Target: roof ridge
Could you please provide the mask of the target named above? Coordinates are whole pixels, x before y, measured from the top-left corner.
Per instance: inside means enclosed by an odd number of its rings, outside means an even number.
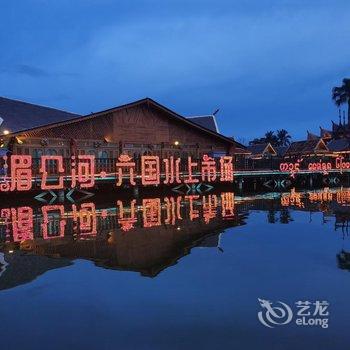
[[[78,115],[77,117],[47,124],[27,129],[21,130],[17,132],[11,134],[16,135],[23,133],[35,130],[40,130],[49,128],[55,126],[60,126],[69,124],[77,122],[81,120],[94,118],[104,114],[113,112],[124,108],[128,108],[144,103],[151,103],[155,106],[174,116],[180,120],[206,132],[222,139],[232,144],[233,143],[241,147],[245,148],[245,146],[234,140],[217,132],[204,127],[194,122],[163,105],[152,99],[147,97],[125,104],[124,104],[104,110],[97,112],[85,115]]]

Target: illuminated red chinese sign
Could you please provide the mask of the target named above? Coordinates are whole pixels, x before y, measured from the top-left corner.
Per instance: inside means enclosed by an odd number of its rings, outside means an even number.
[[[32,190],[33,182],[40,183],[41,190],[59,190],[66,187],[71,188],[79,187],[84,189],[95,187],[95,180],[108,177],[115,180],[115,186],[121,186],[125,183],[136,186],[138,178],[143,186],[153,186],[185,183],[190,184],[202,182],[233,182],[234,175],[233,162],[233,156],[223,156],[218,161],[205,154],[200,161],[194,161],[190,156],[181,165],[182,159],[171,157],[161,160],[159,156],[148,155],[141,157],[139,171],[137,162],[129,155],[121,154],[113,166],[113,170],[108,172],[104,169],[97,174],[96,169],[96,160],[94,155],[80,155],[71,157],[68,165],[62,156],[41,156],[39,169],[34,168],[32,157],[28,155],[15,155],[2,157],[5,164],[2,169],[4,175],[0,176],[0,192],[19,191],[27,191]]]

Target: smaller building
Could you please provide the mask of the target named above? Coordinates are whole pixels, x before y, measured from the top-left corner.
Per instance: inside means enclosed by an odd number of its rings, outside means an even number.
[[[344,157],[349,154],[350,154],[350,140],[346,138],[341,138],[343,139],[336,139],[330,140],[327,144],[328,149],[332,152],[338,155],[344,156]]]
[[[308,140],[293,142],[291,144],[286,151],[284,156],[285,158],[296,157],[310,157],[330,155],[330,151],[325,143],[322,139],[311,139],[313,140]]]
[[[259,159],[275,157],[277,156],[277,152],[273,146],[269,143],[263,143],[259,144],[254,144],[247,147],[247,151],[251,152],[249,157],[248,155],[249,158],[254,159]]]

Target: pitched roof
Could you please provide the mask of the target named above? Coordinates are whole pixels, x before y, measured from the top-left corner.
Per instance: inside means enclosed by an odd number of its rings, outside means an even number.
[[[277,154],[279,157],[283,157],[285,154],[289,146],[278,146],[276,147],[275,148],[275,149],[277,153]]]
[[[344,138],[340,139],[334,139],[330,141],[327,144],[328,149],[333,152],[350,151],[350,140],[346,139],[347,138]]]
[[[215,116],[213,115],[206,115],[204,116],[199,116],[191,117],[187,117],[187,119],[191,119],[191,121],[208,129],[216,132],[219,133],[219,131]]]
[[[3,122],[0,126],[0,133],[7,129],[12,132],[16,132],[20,130],[37,127],[44,124],[66,120],[70,118],[74,118],[79,115],[60,110],[43,106],[33,104],[21,101],[0,97],[0,116],[3,120]]]
[[[145,99],[138,100],[134,102],[122,105],[109,109],[94,113],[84,116],[80,116],[57,122],[46,124],[36,127],[18,131],[12,134],[18,135],[22,135],[28,133],[32,131],[39,131],[52,128],[53,127],[67,125],[79,122],[83,120],[93,119],[106,114],[115,112],[119,110],[130,108],[138,105],[143,104],[151,105],[165,112],[171,117],[176,119],[183,123],[187,124],[190,127],[195,128],[200,130],[232,145],[232,144],[241,148],[245,148],[245,146],[231,138],[223,135],[198,124],[189,119],[182,116],[162,105],[155,101],[150,98],[143,98]]]
[[[317,141],[320,137],[317,135],[308,131],[307,132],[307,140],[313,140],[317,139]]]
[[[291,143],[285,154],[288,155],[311,154],[309,153],[321,153],[327,151],[328,151],[328,149],[326,145],[322,139],[313,139],[315,140],[311,140],[299,141]]]
[[[328,138],[332,136],[333,131],[325,129],[321,127],[320,128],[320,134],[322,138],[328,137]],[[333,125],[333,130],[334,128],[334,124],[332,121]]]
[[[237,155],[248,155],[252,154],[247,148],[235,147],[234,153]]]
[[[277,153],[270,143],[263,143],[259,144],[254,144],[247,147],[247,150],[254,156],[263,155],[267,153],[269,153],[274,155],[278,154]]]

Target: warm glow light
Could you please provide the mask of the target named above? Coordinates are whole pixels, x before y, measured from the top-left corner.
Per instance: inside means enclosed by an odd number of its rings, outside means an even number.
[[[146,186],[147,185],[159,185],[160,183],[160,161],[158,156],[142,156],[141,159],[141,179],[142,185]]]
[[[178,146],[180,144],[179,141],[175,141],[174,144],[176,146]]]
[[[124,180],[128,181],[131,186],[136,186],[136,179],[140,179],[143,186],[157,186],[161,184],[192,184],[199,183],[200,179],[204,182],[213,182],[217,180],[219,170],[220,182],[233,182],[234,177],[233,156],[226,156],[220,157],[219,161],[205,154],[201,161],[193,161],[191,156],[187,156],[187,166],[181,163],[182,159],[173,156],[163,159],[158,156],[146,155],[141,156],[141,171],[135,172],[139,168],[131,156],[122,153],[115,164],[115,177],[117,186],[121,186]],[[40,180],[42,190],[56,190],[64,188],[69,178],[71,178],[70,188],[93,188],[95,184],[95,177],[106,178],[107,172],[103,169],[96,175],[95,155],[84,155],[72,156],[70,166],[67,168],[62,155],[47,155],[41,157],[38,180]],[[32,155],[11,155],[11,157],[3,156],[1,160],[5,171],[0,178],[0,192],[17,191],[31,191],[33,182]],[[279,166],[281,171],[291,171],[291,167],[295,173],[297,166],[292,163],[283,163]],[[343,168],[348,164],[339,160],[336,166]],[[323,163],[312,163],[312,167],[321,168]],[[330,167],[331,163],[326,163],[326,167]]]
[[[9,135],[10,133],[10,131],[8,130],[4,130],[3,133],[5,135]]]
[[[185,220],[198,220],[208,223],[213,219],[220,216],[224,219],[233,219],[235,214],[234,209],[234,192],[221,193],[221,200],[215,195],[208,195],[201,197],[197,195],[170,197],[165,197],[163,201],[160,197],[143,199],[141,205],[137,205],[136,198],[124,204],[121,200],[117,200],[116,216],[112,208],[102,210],[100,216],[93,202],[80,204],[80,208],[74,203],[70,210],[63,205],[45,205],[40,208],[41,215],[37,216],[31,207],[5,208],[0,210],[0,228],[4,227],[6,234],[6,242],[12,243],[35,241],[40,233],[43,240],[59,239],[65,236],[66,227],[73,227],[73,239],[87,239],[95,236],[106,225],[98,218],[103,217],[111,224],[116,221],[120,226],[120,230],[125,233],[133,229],[137,226],[148,228],[164,225],[172,225],[179,235],[186,225],[180,221]],[[350,200],[349,190],[346,198],[343,194],[344,200]],[[331,193],[328,188],[327,194]],[[11,245],[8,249],[13,249]],[[107,211],[111,212],[110,216]],[[222,210],[218,210],[221,206]]]

